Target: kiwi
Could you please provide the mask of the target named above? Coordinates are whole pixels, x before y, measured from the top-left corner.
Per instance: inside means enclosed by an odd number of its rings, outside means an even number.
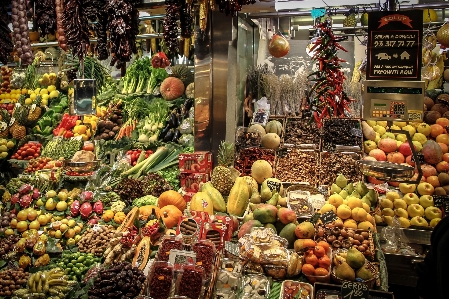
[[[434,191],[434,194],[437,195],[445,195],[447,194],[445,189],[442,187],[436,187]]]
[[[103,133],[108,134],[109,134],[110,130],[108,129],[107,129],[103,131]]]
[[[424,100],[424,104],[425,104],[428,111],[431,110],[431,109],[434,105],[434,101],[429,97],[425,97]]]
[[[438,174],[438,179],[441,186],[444,186],[449,185],[449,174],[445,173],[442,173]]]
[[[101,135],[101,139],[109,139],[109,135],[106,133],[102,133]]]
[[[437,111],[442,115],[449,110],[446,105],[442,104],[435,104],[431,109],[431,111]]]
[[[449,185],[444,186],[442,187],[446,192],[446,194],[449,194]]]
[[[426,111],[424,117],[424,121],[428,124],[435,124],[437,119],[441,117],[441,113],[437,111]]]
[[[112,129],[113,132],[118,132],[120,129],[120,127],[118,126],[114,126]]]
[[[110,131],[109,133],[109,137],[111,137],[111,138],[115,136],[115,132],[114,131]]]

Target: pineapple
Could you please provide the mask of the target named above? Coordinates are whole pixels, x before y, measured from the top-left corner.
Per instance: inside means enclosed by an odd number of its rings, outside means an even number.
[[[234,180],[232,171],[230,167],[232,166],[234,159],[234,144],[228,142],[222,141],[218,153],[218,166],[214,168],[212,173],[211,180],[212,185],[223,195],[228,195],[233,185]]]
[[[8,126],[10,121],[10,116],[6,109],[0,109],[0,138],[7,138],[9,134]]]
[[[14,124],[10,127],[10,132],[13,138],[18,139],[23,139],[26,135],[26,128],[24,125],[26,122],[28,111],[24,106],[19,106],[21,107],[16,107],[13,116],[15,120]]]
[[[33,122],[37,120],[41,115],[42,110],[40,106],[42,99],[43,98],[39,95],[38,95],[35,100],[35,102],[36,106],[34,110],[30,108],[27,118],[28,121]]]

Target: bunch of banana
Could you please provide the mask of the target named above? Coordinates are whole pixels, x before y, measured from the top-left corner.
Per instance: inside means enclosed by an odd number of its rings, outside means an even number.
[[[48,271],[39,271],[30,275],[27,285],[28,289],[19,289],[14,292],[14,296],[17,298],[28,298],[31,294],[34,298],[57,299],[63,299],[69,291],[76,283],[68,280],[68,276],[64,274],[63,269],[59,268],[55,268]]]

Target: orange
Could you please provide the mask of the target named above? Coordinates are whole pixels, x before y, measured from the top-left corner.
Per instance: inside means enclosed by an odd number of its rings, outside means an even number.
[[[430,135],[434,138],[435,138],[439,135],[444,133],[444,129],[441,125],[437,124],[432,124],[431,127],[431,131]]]
[[[315,275],[315,269],[313,265],[309,264],[304,264],[302,268],[302,272],[306,275]]]
[[[11,228],[16,228],[18,222],[17,219],[12,219],[10,223]]]
[[[305,260],[307,264],[312,264],[310,265],[317,266],[318,264],[318,259],[316,255],[315,254],[311,254],[307,256],[306,256]]]
[[[18,222],[16,227],[18,232],[25,232],[23,231],[27,230],[28,226],[28,223],[25,221],[22,221]]]
[[[439,180],[437,176],[431,176],[427,177],[426,181],[434,187],[439,187],[440,185]]]
[[[316,245],[318,246],[315,246],[314,250],[314,254],[318,257],[321,257],[325,255],[325,250],[322,246]]]
[[[314,247],[316,245],[315,241],[314,241],[311,239],[304,239],[304,247]]]
[[[328,269],[331,263],[331,262],[328,256],[326,255],[324,256],[320,258],[319,257],[318,263],[319,267],[323,268]]]
[[[315,269],[315,275],[318,276],[327,276],[329,274],[328,270],[325,269],[320,267],[320,268]]]
[[[19,211],[17,215],[17,219],[20,221],[24,221],[27,220],[27,216],[28,214],[26,210],[23,210]]]
[[[449,150],[448,146],[445,144],[440,142],[438,143],[442,150],[443,154],[447,153]]]
[[[30,209],[27,215],[27,219],[30,221],[34,221],[37,218],[38,214],[37,216],[37,211],[33,209],[31,211]]]
[[[438,143],[442,143],[448,145],[449,145],[449,134],[441,134],[436,137],[436,142]]]
[[[330,247],[330,246],[327,242],[323,241],[321,241],[317,243],[317,246],[320,246],[324,248],[325,252],[329,252],[328,251]]]

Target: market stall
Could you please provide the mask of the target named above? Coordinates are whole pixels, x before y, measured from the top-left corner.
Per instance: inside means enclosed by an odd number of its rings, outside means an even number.
[[[395,1],[387,1],[385,6],[363,6],[302,9],[275,7],[279,12],[255,13],[263,3],[247,1],[167,1],[163,4],[132,1],[12,1],[0,6],[0,55],[1,67],[0,112],[0,260],[0,298],[252,298],[267,299],[332,298],[357,293],[360,297],[395,298],[388,292],[390,284],[416,286],[415,265],[423,261],[430,242],[431,231],[448,212],[449,175],[448,94],[443,91],[447,76],[445,47],[449,46],[449,28],[444,19],[444,5],[422,4],[394,8]]]

